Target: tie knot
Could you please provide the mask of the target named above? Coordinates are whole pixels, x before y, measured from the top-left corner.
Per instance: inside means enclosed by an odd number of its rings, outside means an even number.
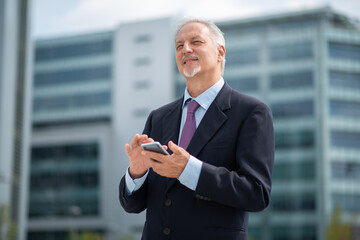
[[[188,107],[187,112],[190,113],[194,113],[199,106],[201,106],[194,100],[192,100],[188,102]]]

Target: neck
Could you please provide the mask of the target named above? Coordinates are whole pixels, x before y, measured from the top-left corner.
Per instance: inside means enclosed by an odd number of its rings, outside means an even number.
[[[210,76],[195,76],[190,78],[186,78],[186,86],[189,93],[191,97],[195,98],[200,95],[212,86],[221,78],[221,74],[213,74]]]

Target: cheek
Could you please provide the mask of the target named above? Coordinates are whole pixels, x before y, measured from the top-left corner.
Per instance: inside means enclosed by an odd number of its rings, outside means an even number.
[[[181,66],[181,57],[177,56],[176,57],[176,62],[177,66]]]

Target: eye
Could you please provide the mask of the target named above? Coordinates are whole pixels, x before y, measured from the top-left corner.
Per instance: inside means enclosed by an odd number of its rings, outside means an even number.
[[[181,44],[176,46],[176,50],[177,50],[181,49],[183,45]]]

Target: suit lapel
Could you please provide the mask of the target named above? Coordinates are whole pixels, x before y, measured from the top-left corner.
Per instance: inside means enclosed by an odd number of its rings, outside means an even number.
[[[224,112],[225,110],[230,109],[230,100],[231,88],[225,83],[222,89],[217,96],[214,101],[210,106],[198,127],[195,132],[193,137],[190,142],[187,150],[190,154],[196,157],[204,147],[209,141],[216,133],[226,121],[228,117]]]
[[[163,134],[162,136],[163,144],[167,144],[170,140],[177,144],[179,136],[180,122],[181,121],[182,105],[183,100],[181,99],[175,103],[174,107],[170,108],[169,109],[167,114],[163,117],[162,122],[162,128]]]
[[[230,108],[230,99],[231,89],[226,82],[218,95],[210,106],[198,127],[195,132],[188,146],[187,150],[191,155],[196,157],[204,147],[207,143],[216,133],[220,128],[226,121],[227,117],[224,111]],[[177,135],[176,142],[178,139],[179,133],[179,129],[180,121],[178,124],[174,124],[175,120],[174,122],[168,122],[166,126],[170,129],[177,128]],[[169,191],[172,186],[176,183],[177,179],[170,179],[169,177],[166,191]],[[181,115],[181,104],[180,106],[180,116],[177,118],[180,119]],[[176,113],[172,115],[177,115]],[[173,118],[172,116],[169,120]]]

